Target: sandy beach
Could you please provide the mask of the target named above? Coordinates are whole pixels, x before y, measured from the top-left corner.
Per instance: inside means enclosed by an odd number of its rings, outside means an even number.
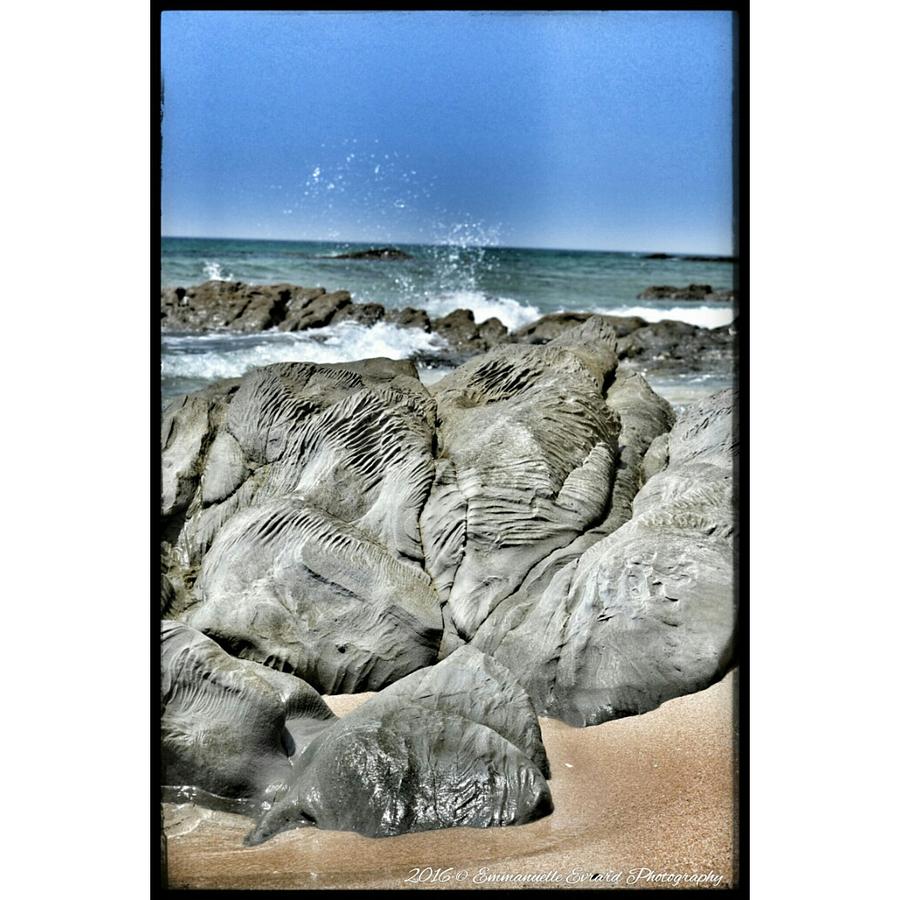
[[[735,725],[737,671],[706,690],[669,701],[655,711],[585,729],[572,728],[556,720],[541,718],[541,727],[552,770],[553,815],[527,825],[502,829],[459,828],[378,839],[308,828],[287,832],[258,847],[246,848],[241,842],[253,823],[247,818],[185,805],[165,804],[169,887],[195,888],[356,889],[543,887],[549,888],[662,887],[727,887],[737,876]],[[336,714],[344,715],[372,694],[326,697]],[[704,882],[677,880],[678,876],[705,876]]]

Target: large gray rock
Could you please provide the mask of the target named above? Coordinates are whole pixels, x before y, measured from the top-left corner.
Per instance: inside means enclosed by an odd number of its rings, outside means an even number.
[[[668,465],[648,479],[633,501],[633,518],[560,569],[541,591],[521,591],[496,607],[475,635],[474,644],[507,666],[528,691],[540,711],[576,725],[592,725],[616,717],[649,711],[667,699],[704,688],[720,677],[731,663],[736,615],[733,590],[734,540],[732,391],[724,391],[692,408],[668,435]]]
[[[434,390],[439,422],[435,483],[422,514],[421,525],[427,569],[448,608],[457,632],[468,640],[498,602],[514,591],[532,567],[599,521],[607,512],[615,479],[621,422],[604,397],[604,387],[616,368],[615,335],[603,325],[584,342],[538,347],[509,346],[500,348],[461,367],[439,382]]]
[[[325,829],[351,831],[374,837],[458,826],[483,827],[526,823],[552,811],[550,792],[543,773],[547,765],[536,716],[528,697],[505,668],[471,647],[463,647],[434,667],[419,671],[392,685],[314,739],[298,761],[293,782],[247,837],[248,844],[257,844],[288,828],[314,824]]]
[[[434,403],[408,362],[374,360],[348,365],[275,364],[252,372],[229,397],[214,429],[198,410],[174,403],[172,434],[164,452],[164,467],[203,473],[201,478],[174,480],[185,519],[173,544],[182,568],[175,575],[192,589],[192,600],[178,615],[237,654],[296,674],[326,693],[374,690],[436,660],[443,626],[438,595],[424,569],[418,518],[434,476],[433,452]],[[205,441],[197,442],[195,430],[179,423],[189,414],[188,422],[206,422]]]
[[[707,685],[730,661],[732,542],[730,417],[730,394],[691,413],[670,432],[674,414],[639,375],[618,368],[617,334],[603,318],[592,317],[542,346],[506,346],[473,360],[426,391],[411,364],[380,360],[336,366],[281,364],[257,370],[236,383],[175,403],[168,413],[164,460],[170,474],[164,500],[172,508],[163,590],[163,613],[206,633],[234,655],[295,674],[323,693],[379,690],[473,642],[511,670],[543,711],[580,725],[650,709],[665,699]]]
[[[618,367],[622,339],[608,321],[590,316],[541,345],[507,345],[469,362],[427,390],[410,361],[371,360],[343,365],[276,364],[174,402],[164,413],[163,440],[163,651],[166,784],[202,792],[199,799],[267,807],[249,843],[304,823],[376,836],[446,827],[519,824],[551,811],[547,763],[535,710],[581,726],[652,709],[668,698],[706,687],[730,666],[735,619],[733,604],[732,395],[727,391],[689,410],[679,421],[641,376]],[[376,690],[379,695],[339,721],[330,716],[317,692],[339,693]]]
[[[249,661],[234,659],[213,641],[183,624],[164,620],[161,633],[161,725],[163,786],[169,796],[184,792],[191,796],[200,790],[203,802],[244,811],[258,810],[285,790],[293,775],[293,761],[320,732],[335,721],[333,714],[313,689],[299,679]]]

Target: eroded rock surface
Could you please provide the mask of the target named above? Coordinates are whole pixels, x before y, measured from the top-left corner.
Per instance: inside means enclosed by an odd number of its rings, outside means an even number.
[[[174,542],[183,582],[193,581],[193,602],[180,617],[238,655],[296,674],[326,693],[374,690],[436,660],[442,629],[439,598],[424,569],[418,517],[435,475],[432,454],[434,404],[410,363],[375,360],[343,366],[280,363],[255,371],[242,380],[217,419],[175,402],[173,433],[185,439],[168,439],[163,462],[197,456],[196,446],[207,447],[202,476],[185,506],[184,523]],[[196,434],[205,425],[208,431],[200,441]]]
[[[284,791],[292,776],[292,761],[335,717],[319,695],[301,680],[250,661],[235,659],[210,639],[195,630],[177,622],[163,621],[161,628],[161,721],[163,784],[171,793],[183,789],[204,791],[204,802],[235,803],[235,808],[253,810]]]
[[[297,763],[295,779],[286,792],[263,817],[246,842],[255,845],[288,828],[314,824],[322,828],[355,832],[376,837],[459,826],[482,827],[522,824],[553,811],[550,791],[544,776],[548,767],[536,715],[527,696],[505,668],[472,647],[462,647],[436,666],[409,675],[340,720],[312,742]]]
[[[595,317],[531,332],[534,340],[497,347],[425,389],[410,361],[371,360],[341,365],[279,363],[175,401],[165,410],[162,435],[164,539],[162,598],[168,722],[171,778],[217,796],[277,800],[251,839],[256,841],[300,823],[377,835],[461,825],[516,824],[549,811],[548,770],[534,709],[580,726],[650,710],[667,699],[706,687],[731,665],[733,634],[733,395],[726,391],[690,409],[679,420],[641,376],[619,365],[624,341],[651,327]],[[381,692],[340,721],[290,715],[285,686],[297,683],[320,703],[317,693]],[[205,716],[218,723],[197,739]]]
[[[540,711],[577,725],[592,725],[615,717],[646,712],[672,697],[702,689],[720,677],[731,663],[736,615],[733,591],[734,539],[732,391],[722,392],[694,407],[668,434],[666,465],[650,477],[633,500],[633,518],[560,569],[542,591],[524,590],[500,604],[475,635],[474,644],[505,664],[524,685]]]

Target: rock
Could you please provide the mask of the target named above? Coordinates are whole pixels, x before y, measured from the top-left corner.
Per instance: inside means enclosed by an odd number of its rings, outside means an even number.
[[[490,317],[479,325],[478,335],[481,341],[489,348],[506,342],[508,337],[508,330],[505,324],[495,317]]]
[[[217,415],[209,415],[210,397],[198,397],[187,421],[204,421],[202,407],[207,403],[207,429],[201,442],[187,425],[173,432],[163,454],[164,471],[170,470],[182,513],[177,534],[170,534],[178,561],[171,573],[192,589],[194,601],[182,616],[185,622],[211,636],[236,655],[290,671],[327,693],[374,690],[436,660],[443,627],[438,596],[424,570],[418,518],[434,476],[432,449],[435,407],[410,361],[372,360],[348,365],[277,364],[248,373]]]
[[[462,639],[469,639],[493,607],[517,587],[529,568],[603,517],[611,494],[620,427],[619,418],[605,402],[603,386],[616,367],[613,333],[604,326],[602,332],[589,334],[583,344],[538,347],[504,346],[465,364],[438,383],[433,390],[439,422],[435,485],[422,513],[421,527],[427,567]]]
[[[161,295],[162,328],[194,331],[217,330],[230,330],[240,332],[255,332],[273,327],[281,321],[295,292],[304,290],[285,284],[265,286],[248,285],[240,282],[210,281],[193,287],[164,290]]]
[[[455,345],[464,345],[474,342],[479,337],[479,330],[474,320],[474,315],[470,309],[457,309],[450,313],[433,321],[433,329],[444,336]]]
[[[371,326],[385,319],[385,309],[383,305],[377,303],[357,304],[352,303],[339,309],[331,319],[331,323],[335,324],[345,320],[354,321],[365,326]]]
[[[338,311],[347,309],[352,306],[351,295],[345,291],[337,291],[332,293],[324,293],[288,305],[284,319],[279,324],[280,329],[286,331],[296,331],[323,327],[331,323]]]
[[[727,390],[693,407],[676,425],[668,437],[668,464],[649,479],[634,499],[632,519],[558,571],[543,592],[522,592],[499,604],[477,631],[473,643],[508,667],[531,696],[540,712],[576,725],[593,725],[613,718],[646,712],[668,699],[706,687],[721,676],[731,664],[735,628],[732,476],[734,445],[731,416],[734,403],[733,393]]]
[[[445,338],[452,349],[452,354],[445,361],[458,365],[473,354],[482,352],[509,340],[508,328],[496,317],[491,317],[479,324],[475,322],[473,312],[468,309],[457,309],[449,314],[433,321],[432,326],[434,330]]]
[[[253,811],[285,790],[293,774],[292,760],[324,729],[336,720],[318,694],[301,680],[250,661],[233,659],[212,640],[185,625],[164,620],[161,627],[161,724],[163,787],[171,797],[188,788],[187,796],[202,790],[204,805],[222,805],[233,810]]]
[[[550,791],[542,771],[548,768],[537,719],[528,697],[505,668],[471,647],[462,647],[436,666],[409,675],[331,726],[310,743],[295,769],[296,776],[286,793],[265,813],[245,842],[254,846],[288,828],[313,824],[325,829],[349,831],[376,837],[459,826],[482,827],[523,824],[553,811]]]
[[[355,251],[337,255],[330,258],[341,259],[364,260],[406,260],[414,258],[407,253],[396,248],[386,247],[384,248],[375,248],[359,251]]]
[[[645,325],[619,339],[617,347],[620,358],[660,374],[671,372],[680,373],[696,371],[713,372],[727,372],[734,366],[734,348],[733,335],[729,326],[717,329],[707,329],[680,321],[664,320]]]
[[[167,511],[162,605],[167,616],[200,630],[231,655],[299,676],[320,692],[378,691],[474,645],[511,670],[543,712],[583,725],[637,712],[717,678],[730,659],[731,499],[730,395],[674,424],[672,410],[639,375],[618,363],[630,346],[636,357],[708,341],[731,345],[729,334],[675,322],[644,324],[620,339],[606,317],[592,316],[542,345],[506,344],[464,364],[428,390],[419,381],[412,361],[373,360],[329,366],[293,362],[268,366],[170,405],[164,423],[164,507]],[[646,642],[647,660],[631,661],[641,642]],[[456,319],[475,324],[464,311]]]
[[[408,307],[398,310],[390,309],[386,310],[385,319],[387,322],[406,327],[413,327],[420,328],[427,332],[431,332],[432,328],[431,322],[427,313],[422,310]]]
[[[727,291],[716,291],[708,284],[691,284],[684,288],[679,288],[668,285],[652,286],[646,289],[638,295],[638,299],[704,300],[715,301],[734,301],[737,293],[733,290]]]
[[[592,317],[591,313],[573,312],[565,312],[546,315],[515,332],[511,339],[520,343],[543,344],[558,337],[567,331],[582,324]],[[647,324],[645,320],[636,316],[621,317],[620,316],[598,316],[612,328],[617,337],[621,337]]]

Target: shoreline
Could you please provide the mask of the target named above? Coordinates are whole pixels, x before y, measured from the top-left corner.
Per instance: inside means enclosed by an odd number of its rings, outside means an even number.
[[[616,315],[586,311],[550,312],[514,330],[493,316],[479,322],[470,308],[459,308],[441,317],[432,317],[422,308],[393,309],[379,304],[355,303],[350,293],[287,284],[265,285],[210,281],[193,288],[168,289],[161,292],[161,331],[164,342],[192,344],[193,353],[213,353],[228,361],[227,373],[196,379],[198,385],[244,374],[251,366],[285,359],[285,342],[291,359],[339,363],[378,355],[412,359],[426,369],[450,370],[483,353],[507,344],[543,345],[596,316],[609,324],[616,332],[618,360],[625,366],[653,379],[710,376],[721,380],[733,378],[738,317],[729,324],[711,328],[674,319],[651,321],[639,315]],[[164,380],[186,377],[177,371],[178,351],[163,348]],[[381,350],[360,344],[360,334],[379,334]],[[240,341],[252,343],[252,353],[241,348]],[[201,347],[201,342],[219,344],[215,347]],[[170,388],[165,394],[177,396]]]
[[[734,668],[710,688],[667,701],[655,710],[586,728],[575,728],[541,716],[542,737],[551,763],[554,813],[527,825],[488,829],[456,828],[383,838],[366,838],[354,833],[302,828],[286,832],[253,849],[241,843],[253,820],[246,817],[184,805],[165,804],[169,886],[175,888],[381,889],[504,888],[590,888],[623,887],[630,871],[646,869],[656,874],[721,876],[720,888],[735,881],[737,874],[734,792],[735,699],[739,672]],[[469,873],[459,883],[407,883],[412,869],[428,867]],[[332,710],[342,716],[363,703],[371,694],[325,696]],[[548,876],[555,870],[564,880],[522,883],[501,879],[529,873]],[[633,888],[660,887],[642,872]],[[474,881],[480,868],[488,870],[482,881]]]

